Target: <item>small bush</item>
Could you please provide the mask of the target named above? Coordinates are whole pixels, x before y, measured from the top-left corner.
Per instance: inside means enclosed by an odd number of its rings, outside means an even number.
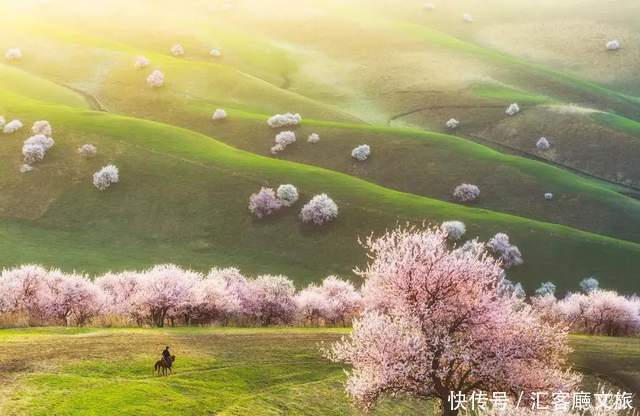
[[[312,144],[318,143],[320,140],[320,136],[316,133],[312,133],[312,134],[308,136],[308,142]]]
[[[464,203],[468,203],[477,200],[480,195],[480,190],[477,185],[467,184],[461,184],[456,187],[453,192],[453,197],[456,201]]]
[[[518,104],[517,103],[513,103],[509,105],[509,107],[505,110],[505,114],[512,116],[517,114],[520,112],[520,108]]]
[[[290,184],[284,184],[279,186],[276,193],[278,198],[284,206],[290,206],[294,204],[298,201],[299,197],[298,190],[294,185]]]
[[[22,59],[23,55],[20,48],[10,48],[6,50],[5,56],[6,60],[11,61],[17,61]]]
[[[119,170],[115,165],[111,164],[104,167],[98,171],[93,175],[93,184],[98,190],[103,191],[110,187],[111,185],[119,182]]]
[[[297,112],[296,114],[290,113],[286,113],[284,114],[277,114],[271,117],[267,120],[267,124],[272,128],[278,128],[283,127],[296,126],[300,124],[303,118]]]
[[[142,69],[147,67],[150,63],[149,59],[144,56],[137,56],[134,63],[134,67],[137,69]]]
[[[42,134],[37,134],[25,140],[23,146],[22,151],[24,158],[25,163],[30,164],[43,160],[47,151],[52,147],[55,143],[53,139]]]
[[[177,57],[184,56],[185,52],[185,51],[182,45],[180,44],[176,44],[171,47],[170,52],[173,56]]]
[[[327,194],[320,194],[313,197],[301,210],[300,215],[301,220],[305,223],[312,223],[316,225],[322,225],[332,221],[338,216],[338,206]]]
[[[611,40],[606,43],[606,49],[610,51],[615,51],[621,49],[621,43],[617,40]]]
[[[352,158],[353,158],[359,161],[363,161],[367,160],[370,155],[370,146],[365,144],[358,146],[352,150],[351,154]]]
[[[147,78],[147,84],[153,88],[157,88],[163,86],[165,79],[164,75],[161,71],[157,70],[154,70]]]
[[[78,148],[78,153],[83,157],[87,158],[94,157],[97,153],[97,149],[95,145],[91,144],[85,144]]]
[[[53,135],[51,124],[47,121],[45,120],[35,121],[32,127],[32,132],[37,135],[39,134],[44,135],[49,137]]]
[[[14,133],[23,127],[23,123],[19,120],[12,120],[4,125],[3,130],[4,134],[10,134]]]
[[[217,121],[223,120],[227,118],[227,112],[223,109],[222,109],[218,108],[220,109],[216,109],[212,116],[212,120]]]
[[[249,199],[249,203],[248,208],[250,212],[258,218],[262,218],[269,215],[283,207],[283,203],[276,195],[273,189],[271,188],[262,187],[260,191],[251,195]]]
[[[460,123],[457,119],[453,118],[450,118],[446,123],[446,127],[449,129],[456,129],[459,127]]]
[[[543,151],[547,150],[551,147],[550,143],[547,138],[544,137],[540,137],[536,144],[537,149]]]
[[[441,224],[440,228],[442,232],[446,234],[448,239],[453,240],[459,240],[463,237],[466,232],[466,227],[464,223],[460,221],[446,221]]]

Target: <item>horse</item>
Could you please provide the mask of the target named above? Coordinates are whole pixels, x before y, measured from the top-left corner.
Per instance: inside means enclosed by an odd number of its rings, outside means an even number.
[[[168,366],[164,359],[160,359],[155,363],[154,370],[158,375],[166,376],[168,371],[169,375],[173,372],[172,367]],[[175,361],[175,354],[170,357],[172,365]]]

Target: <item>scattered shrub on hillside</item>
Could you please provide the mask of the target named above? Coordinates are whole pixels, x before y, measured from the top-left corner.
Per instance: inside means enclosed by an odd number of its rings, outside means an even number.
[[[440,228],[442,232],[446,234],[447,238],[451,240],[459,240],[463,237],[466,232],[466,227],[464,223],[460,221],[446,221],[441,224]]]
[[[53,135],[51,124],[48,121],[44,120],[40,120],[35,122],[34,123],[32,127],[32,132],[37,135],[44,135],[50,137]]]
[[[474,19],[473,19],[472,15],[466,13],[464,14],[463,15],[463,21],[467,23],[473,23]]]
[[[487,244],[488,250],[498,257],[501,263],[504,268],[509,268],[523,264],[522,256],[518,247],[511,244],[509,240],[510,240],[508,235],[504,233],[499,233],[491,238]]]
[[[446,123],[446,127],[450,129],[455,129],[459,127],[460,123],[457,119],[453,118],[450,118]]]
[[[332,221],[338,217],[338,205],[326,194],[320,194],[315,196],[301,209],[300,216],[301,220],[305,223],[312,223],[316,225],[322,225]]]
[[[358,273],[364,278],[363,299],[366,308],[362,317],[354,321],[351,334],[323,352],[329,359],[349,365],[346,390],[360,408],[371,410],[379,398],[390,392],[438,400],[442,408],[447,406],[451,391],[470,391],[480,386],[487,391],[505,391],[516,386],[518,392],[555,391],[571,391],[578,386],[580,376],[566,370],[569,352],[568,335],[562,326],[549,323],[535,310],[522,306],[522,301],[514,297],[499,295],[499,284],[505,274],[494,259],[480,255],[454,253],[449,247],[445,234],[436,229],[399,228],[377,239],[369,238],[366,242],[370,262],[366,269]]]
[[[550,143],[547,138],[543,137],[540,137],[536,144],[537,149],[543,151],[547,150],[551,147]]]
[[[83,144],[82,146],[77,149],[78,153],[83,157],[87,158],[94,157],[97,153],[97,148],[95,145],[91,144]]]
[[[227,118],[227,112],[223,109],[222,109],[218,108],[220,109],[216,109],[212,116],[212,120],[217,121],[223,120]]]
[[[587,294],[599,289],[600,285],[599,282],[596,278],[593,277],[589,277],[582,280],[579,285],[582,291]]]
[[[43,160],[47,152],[55,143],[53,139],[42,134],[37,134],[24,141],[22,151],[24,158],[25,163],[30,164]]]
[[[98,190],[103,191],[110,187],[111,185],[119,182],[119,170],[115,165],[111,164],[106,166],[105,166],[98,171],[93,174],[93,184]]]
[[[262,275],[250,282],[250,287],[252,292],[253,306],[252,315],[260,325],[287,324],[292,322],[295,316],[296,306],[294,299],[295,291],[295,287],[292,281],[285,276]]]
[[[22,148],[22,153],[26,164],[32,164],[43,160],[45,155],[45,151],[43,147],[38,145],[31,145],[25,144]]]
[[[251,195],[249,199],[249,203],[248,207],[249,211],[259,219],[269,215],[283,207],[283,202],[277,197],[273,189],[271,188],[262,187],[260,191]]]
[[[180,44],[175,44],[170,48],[170,52],[173,56],[178,57],[183,56],[185,53],[184,47]]]
[[[553,193],[545,193],[544,196],[545,200],[551,201],[554,197]]]
[[[554,296],[556,291],[556,285],[549,281],[541,284],[541,285],[535,292],[537,296]]]
[[[299,197],[298,190],[294,185],[290,184],[282,184],[277,189],[277,196],[284,206],[290,206],[294,204],[298,201]]]
[[[285,147],[284,146],[280,144],[276,144],[270,148],[270,152],[275,155],[280,153],[284,151],[285,149]]]
[[[312,144],[318,143],[320,140],[320,136],[316,133],[312,133],[312,134],[308,136],[308,142]]]
[[[23,127],[23,123],[19,120],[16,119],[9,122],[5,124],[3,128],[3,132],[6,134],[10,134],[14,133]]]
[[[617,40],[611,40],[606,43],[606,49],[610,51],[615,51],[620,49],[621,47],[621,43]]]
[[[46,136],[42,134],[37,134],[25,140],[24,143],[26,145],[37,145],[42,147],[46,151],[47,151],[54,146],[55,142],[51,137]]]
[[[5,56],[6,60],[11,61],[17,61],[22,59],[23,55],[20,48],[10,48],[6,50]]]
[[[367,160],[370,154],[371,150],[369,145],[364,144],[358,146],[352,150],[351,154],[352,158],[353,158],[359,161],[363,161]]]
[[[21,173],[27,173],[32,171],[33,169],[34,168],[30,165],[25,163],[20,166],[19,171]]]
[[[520,108],[518,104],[517,103],[513,103],[508,106],[509,107],[505,110],[505,114],[512,116],[517,114],[520,112]]]
[[[135,60],[134,65],[135,69],[141,69],[145,68],[150,64],[150,60],[144,56],[137,56]]]
[[[210,51],[210,55],[215,58],[218,58],[222,56],[222,53],[220,49],[218,48],[214,48]]]
[[[295,142],[296,142],[296,136],[294,132],[292,131],[282,131],[275,136],[275,144],[278,145],[282,146],[283,149],[287,147],[289,145]]]
[[[277,114],[271,117],[267,120],[267,124],[272,128],[278,128],[283,127],[296,126],[300,124],[303,118],[297,112],[296,114],[290,113],[286,113],[284,114]]]
[[[459,185],[454,189],[453,194],[453,198],[457,201],[463,203],[468,203],[477,200],[480,195],[480,189],[476,185],[463,183]]]
[[[161,87],[164,83],[165,79],[164,75],[161,71],[157,70],[154,70],[147,78],[147,84],[152,87],[155,88]]]

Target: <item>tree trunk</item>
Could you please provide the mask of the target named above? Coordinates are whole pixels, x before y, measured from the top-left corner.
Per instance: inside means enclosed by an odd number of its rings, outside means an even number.
[[[449,401],[449,397],[448,395],[444,397],[440,397],[440,399],[442,410],[442,416],[456,416],[459,414],[459,410],[453,410],[451,409],[452,405]]]
[[[443,410],[442,415],[445,416],[457,416],[459,412],[458,410],[451,410],[450,405],[448,402],[444,401],[442,407],[443,405]]]

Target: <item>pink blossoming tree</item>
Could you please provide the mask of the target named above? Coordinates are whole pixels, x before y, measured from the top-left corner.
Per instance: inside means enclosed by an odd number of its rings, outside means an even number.
[[[443,415],[458,415],[448,404],[449,392],[504,391],[516,397],[520,392],[547,391],[571,391],[580,378],[565,370],[568,355],[567,334],[563,327],[543,322],[538,313],[514,296],[502,296],[499,289],[504,274],[497,261],[487,256],[485,250],[452,252],[448,247],[446,234],[437,229],[399,228],[378,239],[367,239],[371,261],[366,270],[358,272],[365,278],[365,303],[369,308],[360,319],[355,321],[351,335],[324,351],[329,359],[351,365],[346,388],[349,395],[363,408],[370,409],[382,395],[403,393],[422,398],[435,398],[441,402]],[[376,301],[367,303],[366,296],[372,296]]]

